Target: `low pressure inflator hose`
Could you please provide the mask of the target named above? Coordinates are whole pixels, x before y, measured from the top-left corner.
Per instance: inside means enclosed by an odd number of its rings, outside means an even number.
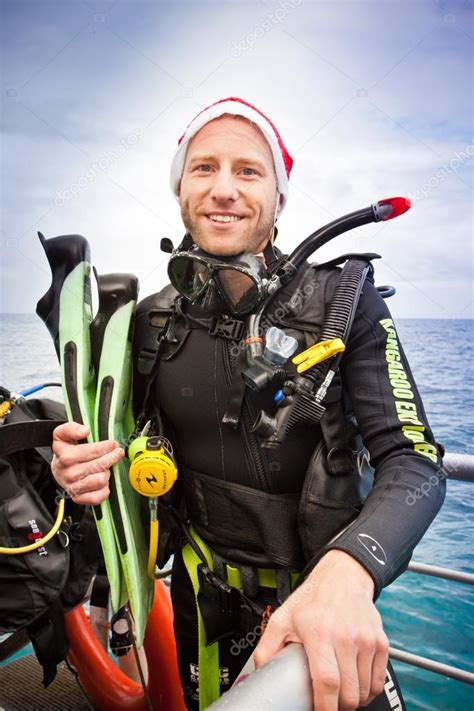
[[[0,547],[0,554],[13,555],[17,555],[27,553],[38,549],[50,541],[57,533],[60,527],[64,517],[65,503],[65,499],[61,498],[59,501],[56,519],[53,526],[47,534],[33,543],[22,547]]]

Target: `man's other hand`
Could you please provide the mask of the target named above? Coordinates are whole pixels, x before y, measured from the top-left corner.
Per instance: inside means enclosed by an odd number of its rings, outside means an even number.
[[[315,711],[351,711],[367,704],[383,691],[388,657],[388,640],[383,629],[381,618],[373,602],[374,585],[371,576],[354,558],[342,551],[330,550],[320,561],[303,583],[270,618],[266,629],[254,653],[256,667],[261,666],[289,642],[303,643],[308,659],[313,688],[314,706]]]

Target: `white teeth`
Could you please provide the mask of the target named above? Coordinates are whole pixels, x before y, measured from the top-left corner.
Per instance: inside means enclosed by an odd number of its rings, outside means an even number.
[[[237,221],[241,218],[237,216],[225,215],[219,215],[215,214],[217,215],[211,215],[207,216],[213,221],[222,222],[228,222]]]

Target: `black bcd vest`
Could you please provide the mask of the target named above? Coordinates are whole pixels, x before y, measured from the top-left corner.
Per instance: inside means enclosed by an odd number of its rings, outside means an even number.
[[[307,469],[301,494],[296,495],[275,494],[220,480],[195,471],[187,472],[168,499],[179,508],[207,543],[223,557],[238,563],[263,567],[280,566],[294,570],[302,570],[308,561],[323,553],[325,546],[357,516],[372,485],[373,471],[341,380],[336,376],[323,402],[326,410],[318,426],[320,435]],[[170,285],[140,303],[135,324],[134,361],[136,365],[134,397],[136,413],[142,412],[145,399],[146,420],[151,414],[161,422],[158,403],[150,402],[151,382],[158,372],[160,359],[171,360],[184,346],[190,330],[189,320],[183,310],[180,297]],[[371,260],[379,255],[346,255],[321,265],[306,265],[287,286],[280,290],[264,317],[269,325],[277,325],[298,340],[303,349],[315,344],[324,326],[326,315],[342,272],[336,265],[352,258]],[[243,335],[237,324],[212,316],[201,319],[212,337],[238,341]],[[160,543],[159,565],[163,565],[172,550],[173,535],[171,522],[164,511],[164,535]]]

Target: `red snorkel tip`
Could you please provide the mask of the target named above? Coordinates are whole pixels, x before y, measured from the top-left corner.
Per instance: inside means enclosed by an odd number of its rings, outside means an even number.
[[[411,202],[409,198],[403,197],[395,197],[386,199],[378,201],[374,207],[374,212],[376,216],[376,221],[386,221],[395,218],[409,210],[411,206]]]

